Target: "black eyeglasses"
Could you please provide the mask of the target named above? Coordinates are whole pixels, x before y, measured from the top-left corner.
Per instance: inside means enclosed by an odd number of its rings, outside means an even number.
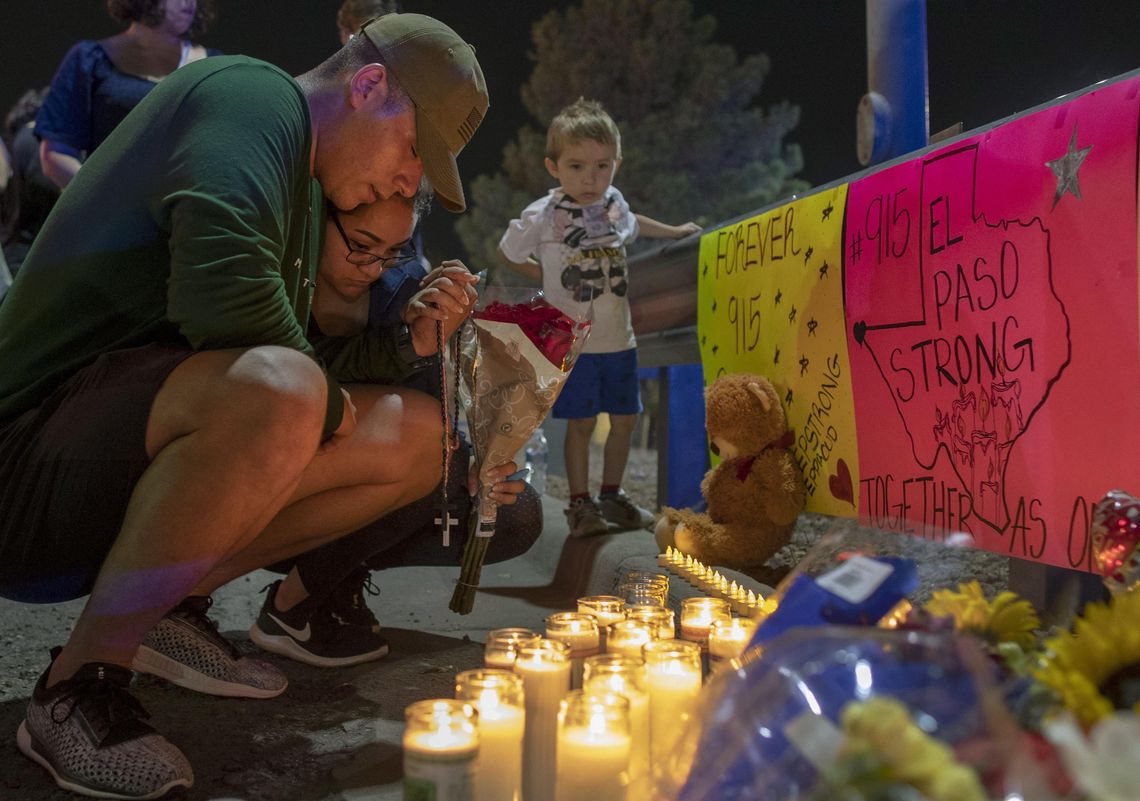
[[[398,254],[387,256],[378,255],[366,249],[357,247],[350,241],[339,220],[339,216],[335,208],[330,207],[329,213],[347,249],[345,258],[349,263],[359,266],[365,266],[380,262],[383,269],[387,269],[399,266],[417,260],[418,256],[413,240],[409,240]]]

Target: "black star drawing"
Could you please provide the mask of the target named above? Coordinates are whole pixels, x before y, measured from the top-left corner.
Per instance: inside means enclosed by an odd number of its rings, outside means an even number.
[[[807,323],[808,332],[810,336],[814,336],[816,329],[818,326],[818,321],[813,318]]]
[[[1046,166],[1052,171],[1056,179],[1057,186],[1053,201],[1052,208],[1055,208],[1062,196],[1067,192],[1075,196],[1078,200],[1082,200],[1078,178],[1078,171],[1084,160],[1092,149],[1091,145],[1077,150],[1077,126],[1075,122],[1066,153],[1062,156],[1055,160],[1045,162]]]
[[[823,209],[822,214],[821,222],[828,220],[833,210],[833,205],[829,203],[827,207]]]
[[[793,399],[793,393],[791,389],[789,389],[786,394],[785,399],[785,406],[791,406]]]
[[[780,353],[780,351],[778,347],[775,350],[774,359],[774,363],[777,364],[779,363]]]
[[[719,349],[719,346],[715,344],[714,344],[711,350],[715,356]]]
[[[706,343],[707,337],[706,335],[702,335],[701,340],[701,344],[703,347]]]
[[[809,361],[806,356],[802,356],[799,361],[800,371],[801,369],[800,375],[803,376],[806,372],[809,365]]]
[[[779,305],[781,301],[782,297],[782,291],[777,290],[774,300],[774,305]]]
[[[708,269],[708,263],[704,264],[703,269],[702,275],[707,277]]]
[[[793,305],[789,314],[789,323],[794,324],[797,314],[797,309]]]
[[[813,252],[813,247],[809,246],[806,250],[804,256],[804,264],[806,265],[811,256]]]
[[[712,311],[715,312],[717,308],[717,302],[714,300],[712,304]]]
[[[820,278],[822,279],[827,277],[829,266],[826,260],[819,269]]]

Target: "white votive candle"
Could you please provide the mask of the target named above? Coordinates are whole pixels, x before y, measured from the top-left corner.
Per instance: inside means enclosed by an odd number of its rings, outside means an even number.
[[[588,694],[579,690],[571,693],[563,700],[559,716],[556,801],[626,801],[628,795],[630,750],[631,744],[628,699],[615,694]]]
[[[730,604],[725,600],[717,598],[702,597],[683,599],[682,604],[680,624],[682,638],[691,642],[699,643],[703,650],[707,648],[709,630],[713,622],[719,620],[730,620],[732,616]]]
[[[523,753],[523,798],[527,801],[553,801],[556,764],[558,717],[561,701],[570,690],[571,665],[568,646],[558,641],[542,639],[537,642],[520,647],[514,665],[514,671],[521,676],[523,682],[526,714]]]
[[[714,670],[722,664],[739,656],[753,636],[757,626],[755,621],[745,618],[734,618],[727,620],[715,620],[709,630],[708,647],[710,671]]]
[[[645,643],[658,638],[658,630],[657,626],[637,620],[623,620],[610,625],[607,632],[607,652],[622,654],[636,658],[642,658],[642,647]]]
[[[512,670],[518,648],[523,645],[536,643],[541,639],[541,635],[528,629],[522,628],[502,628],[491,630],[488,634],[485,650],[484,663],[486,667],[507,670]]]
[[[476,763],[474,800],[479,801],[521,801],[521,774],[524,727],[524,699],[522,678],[514,672],[492,669],[462,671],[456,678],[456,698],[471,703],[479,713],[480,748]]]
[[[701,651],[697,644],[678,640],[667,641],[657,640],[646,644],[643,648],[650,707],[650,738],[652,767],[655,775],[667,771],[674,773],[670,765],[670,757],[682,733],[696,711],[696,704],[702,685]]]
[[[657,628],[658,634],[658,639],[673,639],[675,635],[674,612],[671,608],[649,605],[626,606],[626,618],[634,620],[639,620],[649,623]]]
[[[599,650],[604,653],[606,649],[606,630],[610,624],[625,619],[625,603],[623,599],[616,596],[599,595],[583,597],[577,600],[578,613],[588,614],[594,617],[598,624],[600,638],[599,643]]]
[[[582,661],[587,657],[596,655],[599,651],[600,636],[596,619],[589,615],[575,612],[559,612],[548,617],[546,623],[546,638],[562,642],[569,647],[572,668],[571,679],[571,688],[580,688],[582,680]]]
[[[650,758],[649,701],[646,685],[645,668],[643,660],[620,654],[604,654],[588,658],[584,665],[584,692],[594,694],[613,693],[623,696],[630,704],[629,716],[631,741],[630,762],[630,788],[629,795],[631,799],[648,799],[652,797]]]
[[[470,704],[450,699],[418,701],[405,709],[406,724],[403,739],[404,761],[404,799],[432,798],[441,801],[473,801],[475,765],[480,743],[477,722],[478,714]]]

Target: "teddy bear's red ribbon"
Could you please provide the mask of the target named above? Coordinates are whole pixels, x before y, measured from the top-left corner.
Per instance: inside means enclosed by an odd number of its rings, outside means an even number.
[[[758,455],[737,458],[736,471],[736,476],[739,481],[744,481],[750,473],[754,462]],[[789,448],[793,445],[795,440],[793,431],[788,429],[780,438],[769,443],[762,448],[762,452],[769,449],[785,449]]]

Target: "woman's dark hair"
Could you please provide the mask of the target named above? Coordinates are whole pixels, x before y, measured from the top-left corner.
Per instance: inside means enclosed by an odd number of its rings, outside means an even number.
[[[116,20],[127,23],[138,22],[149,27],[154,27],[160,24],[164,18],[163,0],[107,0],[108,13]],[[213,0],[197,0],[196,13],[193,21],[186,33],[186,37],[193,40],[205,33],[215,16]]]

